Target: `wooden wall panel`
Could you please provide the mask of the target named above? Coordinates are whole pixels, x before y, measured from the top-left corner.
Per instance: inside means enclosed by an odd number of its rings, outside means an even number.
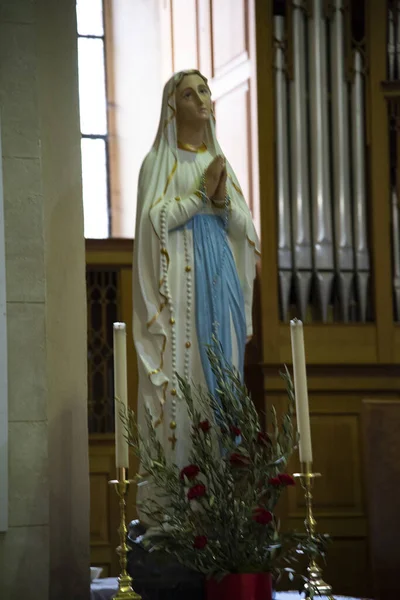
[[[360,458],[359,451],[359,420],[357,415],[338,415],[333,412],[332,414],[318,415],[314,414],[312,420],[312,431],[314,447],[318,450],[314,463],[316,472],[324,473],[324,478],[320,480],[316,486],[314,499],[315,507],[320,513],[334,514],[361,515],[363,510],[361,488]],[[337,469],[338,464],[343,468]]]
[[[315,481],[314,490],[314,508],[320,516],[334,517],[351,516],[364,516],[361,488],[361,481],[359,435],[359,415],[351,415],[335,414],[334,401],[325,400],[326,407],[330,405],[331,410],[322,415],[312,411],[311,425],[314,454],[314,470],[323,476]],[[304,514],[304,496],[299,485],[290,492],[289,516],[295,518]],[[292,468],[296,471],[301,467],[296,460]]]
[[[334,594],[347,595],[356,595],[365,598],[370,597],[371,583],[370,572],[368,568],[368,545],[366,539],[346,537],[346,538],[335,537],[333,542],[328,549],[326,566],[322,564],[324,579],[332,585]]]
[[[173,61],[172,24],[172,0],[164,0],[163,2],[159,2],[160,31],[161,59],[161,66],[162,82],[163,86],[171,76],[174,70]]]
[[[248,81],[244,83],[222,96],[216,103],[215,110],[218,127],[218,138],[224,152],[226,152],[242,188],[245,198],[251,198],[251,179],[250,156],[251,134],[248,117],[249,113],[249,88]],[[231,126],[234,122],[235,126]]]
[[[116,500],[113,496],[113,490],[107,482],[115,478],[115,465],[113,436],[104,437],[92,436],[90,443],[89,453],[91,502],[90,521],[91,564],[95,566],[101,566],[109,573],[116,573],[118,561],[115,551],[118,544],[117,524],[118,514]]]
[[[400,522],[399,508],[400,502],[400,488],[399,484],[400,474],[400,401],[392,401],[372,400],[368,399],[363,405],[363,438],[365,453],[364,463],[369,516],[370,546],[376,597],[382,600],[392,597],[400,598],[400,582],[399,577],[400,549],[399,544]]]
[[[275,91],[274,87],[275,75],[275,59],[273,47],[273,0],[255,0],[255,27],[256,49],[257,54],[256,61],[257,92],[256,97],[258,112],[257,144],[256,149],[258,160],[260,166],[258,175],[259,189],[259,224],[262,256],[261,261],[262,272],[261,283],[261,305],[263,349],[262,354],[265,362],[274,364],[281,363],[280,351],[279,302],[277,252],[278,243],[277,232],[278,213],[276,200],[275,163],[275,131],[276,127],[275,108]]]
[[[395,325],[394,336],[394,349],[395,361],[396,363],[400,363],[400,329],[399,325]]]
[[[304,331],[307,359],[308,364],[338,364],[348,363],[352,364],[373,363],[377,362],[376,326],[371,324],[358,325],[340,324],[334,325],[312,324],[305,324]],[[292,361],[289,324],[281,324],[279,328],[279,348],[280,360],[285,363]]]
[[[218,77],[226,71],[232,68],[232,63],[240,61],[247,60],[249,55],[248,47],[247,12],[246,2],[243,0],[213,0],[212,5],[212,24],[213,46],[213,76]]]
[[[110,509],[109,502],[109,496],[107,484],[110,472],[110,468],[103,469],[102,472],[97,472],[92,466],[90,478],[90,498],[96,498],[95,510],[91,511],[90,518],[90,537],[93,545],[104,545],[108,546],[110,543],[110,535],[108,523],[108,517]]]
[[[211,12],[211,5],[210,0],[197,0],[197,6],[198,10],[197,19],[197,28],[199,39],[199,60],[198,69],[209,79],[211,80],[213,68],[213,53],[212,42],[211,19],[212,21]]]
[[[381,82],[385,80],[387,72],[387,25],[388,19],[386,2],[366,2],[366,17],[368,66],[367,89],[368,150],[369,166],[370,219],[371,237],[370,241],[373,273],[373,291],[375,315],[375,321],[377,325],[377,352],[380,363],[390,363],[394,361],[394,343],[391,244],[389,231],[390,215],[389,156],[389,134],[387,104],[381,89]]]
[[[257,98],[254,1],[212,0],[212,28],[213,68],[211,84],[214,98],[217,123],[217,134],[222,147],[236,174],[252,213],[256,227],[260,232],[260,217],[258,156],[257,147],[258,143]]]
[[[196,0],[172,0],[171,4],[172,12],[173,40],[173,67],[174,71],[187,70],[197,68],[199,60],[198,55],[197,15],[197,11]]]

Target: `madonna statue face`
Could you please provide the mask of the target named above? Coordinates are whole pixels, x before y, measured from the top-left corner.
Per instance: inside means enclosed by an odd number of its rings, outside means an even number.
[[[211,113],[211,95],[207,84],[201,76],[197,74],[184,75],[176,89],[176,93],[175,97],[177,113],[177,121],[178,127],[183,126],[187,127],[190,123],[195,128],[204,125],[210,117]]]

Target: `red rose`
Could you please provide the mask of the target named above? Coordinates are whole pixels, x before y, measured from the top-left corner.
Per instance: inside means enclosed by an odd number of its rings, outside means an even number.
[[[266,446],[270,444],[271,444],[271,440],[268,434],[266,434],[263,432],[258,432],[257,439],[258,443],[259,443]]]
[[[196,465],[188,465],[182,469],[179,476],[181,480],[184,480],[184,476],[185,477],[190,480],[194,479],[200,472],[200,468]]]
[[[193,547],[200,550],[204,549],[207,544],[208,544],[208,540],[206,536],[202,535],[199,535],[194,538]]]
[[[241,435],[241,429],[236,426],[231,426],[230,429],[233,435],[236,436],[236,437]]]
[[[291,486],[295,485],[295,481],[293,477],[290,475],[285,473],[283,474],[279,474],[278,476],[279,482],[280,480],[281,485],[287,486]]]
[[[200,421],[198,427],[205,433],[206,433],[210,430],[211,426],[208,420]]]
[[[231,465],[236,466],[246,466],[248,465],[250,461],[248,457],[243,455],[239,453],[232,453],[230,457],[230,461]]]
[[[273,516],[271,512],[262,507],[258,507],[254,509],[252,519],[253,517],[253,520],[260,524],[265,525],[269,524],[273,519]]]
[[[277,487],[281,485],[281,482],[279,477],[272,477],[274,478],[270,478],[268,482],[269,484],[275,487]]]
[[[196,498],[203,497],[206,493],[206,487],[202,484],[197,484],[189,489],[187,494],[188,500],[192,500]]]

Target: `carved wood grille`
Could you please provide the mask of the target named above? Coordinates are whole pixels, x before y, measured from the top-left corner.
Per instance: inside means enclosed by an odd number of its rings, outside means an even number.
[[[88,324],[88,420],[89,434],[114,433],[113,366],[113,323],[118,320],[118,288],[119,272],[115,269],[97,269],[89,268],[86,272]]]

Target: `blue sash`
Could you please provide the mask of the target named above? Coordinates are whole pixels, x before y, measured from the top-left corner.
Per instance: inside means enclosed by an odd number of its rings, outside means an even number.
[[[243,381],[246,329],[244,300],[233,256],[228,242],[223,220],[216,215],[198,214],[186,224],[193,230],[195,277],[196,322],[199,349],[205,377],[209,391],[217,398],[215,377],[212,372],[207,354],[207,346],[213,343],[212,336],[215,335],[221,345],[225,359],[232,363],[232,352],[231,323],[233,322],[237,340],[239,361],[236,367]]]

